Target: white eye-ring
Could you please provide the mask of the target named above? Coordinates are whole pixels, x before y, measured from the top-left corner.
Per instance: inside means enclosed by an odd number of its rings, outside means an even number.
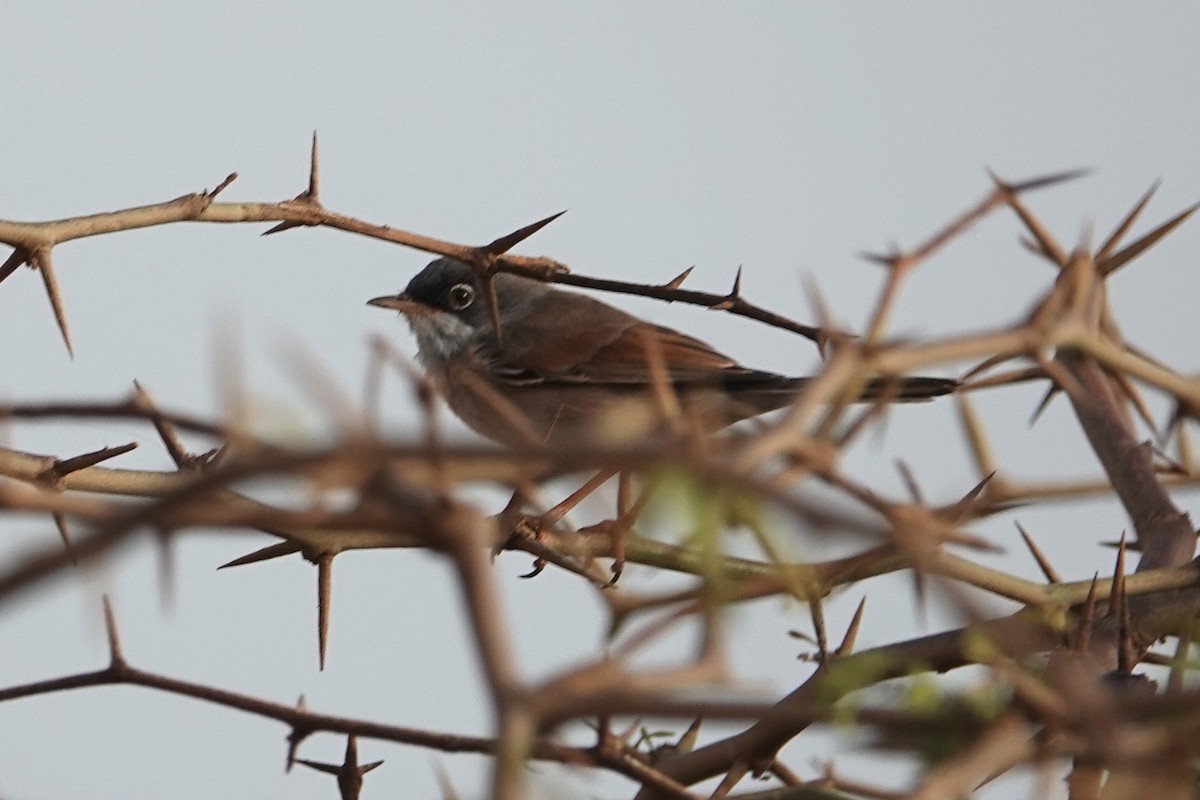
[[[453,285],[449,291],[447,297],[450,307],[455,310],[462,310],[468,308],[473,302],[475,295],[474,289],[470,285],[463,283]]]

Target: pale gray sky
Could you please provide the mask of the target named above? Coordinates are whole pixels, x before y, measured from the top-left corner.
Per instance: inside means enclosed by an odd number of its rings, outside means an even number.
[[[811,276],[846,325],[860,327],[882,276],[857,253],[916,242],[988,190],[986,166],[1009,178],[1090,166],[1092,177],[1031,196],[1031,204],[1069,244],[1093,224],[1101,236],[1156,178],[1164,183],[1146,218],[1157,222],[1200,198],[1198,8],[1192,4],[1056,3],[504,3],[80,3],[22,0],[6,4],[0,92],[7,119],[0,155],[0,218],[49,219],[165,200],[242,173],[223,200],[280,200],[303,190],[310,131],[321,134],[324,203],[343,213],[454,240],[480,243],[566,207],[571,211],[520,249],[553,257],[588,275],[664,281],[693,263],[695,287],[724,292],[740,264],[749,298],[790,315],[812,319],[802,280]],[[138,378],[164,405],[214,415],[220,408],[213,354],[221,327],[241,344],[264,415],[290,436],[316,435],[326,425],[282,363],[289,348],[304,347],[351,396],[361,392],[370,333],[383,332],[411,351],[404,326],[363,302],[401,287],[427,256],[330,231],[299,231],[262,239],[261,228],[186,225],[70,243],[54,252],[75,338],[76,359],[67,359],[37,277],[23,269],[0,286],[0,396],[14,400],[122,396]],[[153,548],[141,541],[104,571],[57,582],[0,609],[0,686],[94,668],[105,658],[98,595],[112,593],[130,659],[138,666],[290,703],[303,692],[315,709],[455,732],[488,733],[486,706],[448,570],[421,553],[354,554],[338,560],[329,670],[315,671],[314,570],[296,559],[215,574],[214,566],[266,543],[262,536],[185,539],[174,607],[160,609]],[[331,798],[332,780],[309,772],[282,775],[286,731],[277,724],[138,689],[96,689],[0,706],[0,798],[215,797]],[[943,333],[1013,320],[1054,276],[1017,245],[1017,223],[1001,212],[942,254],[913,279],[895,314],[896,333]],[[1186,372],[1197,368],[1191,339],[1200,230],[1191,223],[1112,285],[1128,337]],[[498,560],[526,673],[539,676],[593,654],[603,634],[594,598],[575,581],[552,573],[521,583],[528,560],[512,555]],[[935,500],[949,500],[973,484],[950,404],[896,413],[884,438],[860,445],[847,467],[898,493],[893,459],[904,456]],[[1030,433],[1024,423],[1041,393],[1029,388],[985,397],[1001,459],[1026,475],[1079,475],[1096,471],[1062,403]],[[695,309],[617,298],[620,305],[698,334],[756,366],[801,373],[816,361],[811,346],[768,328]],[[808,628],[805,610],[771,603],[737,611],[740,674],[773,698],[803,678],[787,628]],[[1111,556],[1091,543],[1119,535],[1124,518],[1099,504],[1094,517],[1054,512],[1020,517],[1073,579],[1107,567]],[[167,460],[141,425],[21,426],[5,434],[15,446],[63,456],[135,439],[144,445],[120,464],[167,468]],[[436,795],[430,752],[364,741],[361,758],[388,762],[369,777],[364,797]],[[884,642],[901,625],[919,631],[906,580],[855,586],[829,613],[837,627],[864,593],[872,597],[863,644]],[[28,518],[0,526],[4,559],[56,536],[47,520]],[[466,798],[482,787],[482,759],[439,755]],[[791,754],[796,767],[845,753],[850,743],[830,737]],[[343,740],[323,735],[304,744],[304,757],[337,761]],[[419,424],[405,390],[390,389],[397,432]],[[627,783],[573,779],[577,793],[626,797]],[[981,531],[1012,547],[1011,517]],[[1018,550],[1003,564],[1032,568]]]

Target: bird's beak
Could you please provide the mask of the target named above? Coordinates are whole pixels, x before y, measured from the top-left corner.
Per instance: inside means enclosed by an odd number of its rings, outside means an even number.
[[[368,305],[394,310],[407,314],[426,314],[430,311],[426,305],[414,300],[404,293],[396,295],[377,297],[367,301]]]

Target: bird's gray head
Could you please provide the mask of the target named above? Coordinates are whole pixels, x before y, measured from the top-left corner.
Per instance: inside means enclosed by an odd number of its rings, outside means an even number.
[[[401,295],[372,299],[369,304],[397,310],[403,313],[416,337],[420,360],[427,365],[439,364],[463,353],[467,348],[481,344],[492,338],[492,324],[482,284],[474,269],[465,263],[448,258],[440,258],[430,263],[412,279]],[[529,309],[535,299],[551,290],[541,282],[500,272],[494,279],[502,325],[518,321]]]

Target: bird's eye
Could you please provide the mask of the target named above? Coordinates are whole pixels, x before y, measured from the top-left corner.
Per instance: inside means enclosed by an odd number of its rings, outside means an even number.
[[[447,296],[450,307],[456,310],[461,310],[465,309],[471,305],[474,299],[475,293],[472,287],[467,284],[457,284],[450,289]]]

